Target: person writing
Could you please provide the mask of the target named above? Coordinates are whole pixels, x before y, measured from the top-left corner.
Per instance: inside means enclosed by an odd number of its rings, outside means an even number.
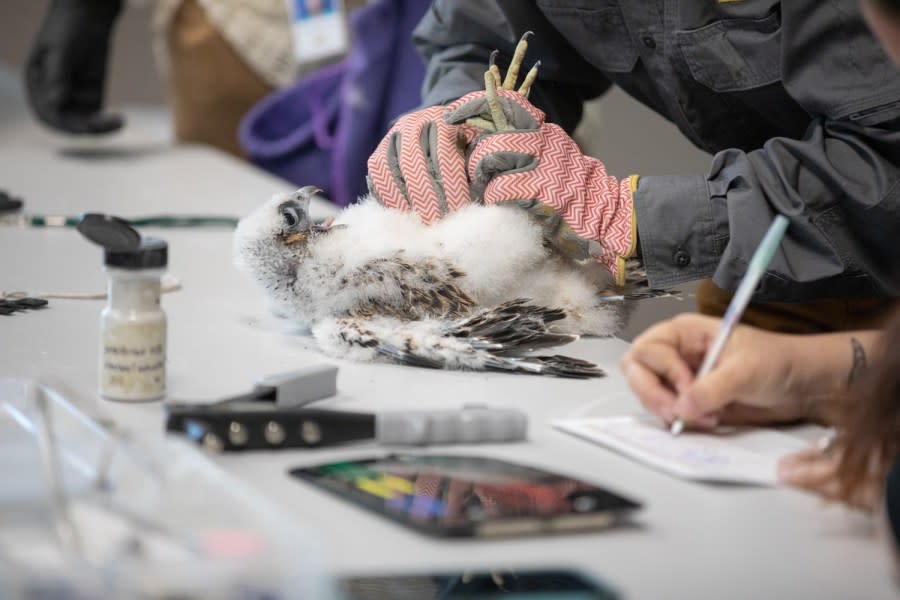
[[[756,425],[809,421],[837,428],[837,436],[825,447],[816,447],[780,460],[778,474],[781,482],[865,509],[874,510],[891,490],[888,512],[895,532],[900,535],[900,355],[900,314],[893,319],[885,332],[861,331],[813,335],[785,335],[740,325],[734,332],[714,369],[700,379],[693,377],[718,330],[721,320],[701,315],[686,314],[653,326],[637,338],[621,362],[621,369],[632,390],[646,409],[670,423],[677,415],[693,428],[712,429],[720,425]]]
[[[737,327],[714,369],[698,380],[694,375],[720,327],[721,320],[688,313],[656,325],[637,338],[620,363],[624,375],[645,408],[669,422],[678,416],[695,428],[714,428],[720,424],[764,424],[809,421],[837,428],[833,441],[781,459],[777,473],[781,482],[868,510],[883,508],[886,524],[892,533],[894,558],[900,567],[900,352],[900,311],[883,331],[873,330],[805,336],[776,334],[747,326]],[[893,61],[900,62],[900,2],[889,0],[865,0],[861,3],[864,17]]]

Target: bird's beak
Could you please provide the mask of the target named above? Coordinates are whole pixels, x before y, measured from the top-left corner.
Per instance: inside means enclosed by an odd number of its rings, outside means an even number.
[[[306,243],[308,235],[308,231],[301,231],[290,234],[282,239],[285,245],[291,245],[297,243]]]
[[[301,188],[296,192],[307,199],[310,199],[318,195],[323,193],[323,190],[315,186],[305,186]]]

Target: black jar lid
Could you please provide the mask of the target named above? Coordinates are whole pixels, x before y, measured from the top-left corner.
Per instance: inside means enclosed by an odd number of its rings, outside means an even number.
[[[104,262],[105,266],[135,270],[161,268],[167,267],[168,251],[168,245],[165,240],[150,237],[142,239],[138,247],[132,250],[118,250],[106,248],[104,254]]]
[[[168,243],[160,238],[142,238],[139,232],[123,219],[113,216],[96,213],[84,214],[76,228],[84,237],[104,248],[104,262],[106,266],[134,270],[161,268],[167,266],[168,252]]]

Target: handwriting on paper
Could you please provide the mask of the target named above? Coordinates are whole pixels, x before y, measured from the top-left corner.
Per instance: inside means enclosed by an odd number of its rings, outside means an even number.
[[[806,446],[805,442],[781,432],[759,428],[733,429],[716,433],[687,432],[677,437],[671,435],[663,423],[652,417],[623,416],[619,417],[577,419],[558,421],[553,425],[569,433],[599,444],[653,467],[683,478],[711,481],[774,485],[777,461],[784,455],[800,450]]]

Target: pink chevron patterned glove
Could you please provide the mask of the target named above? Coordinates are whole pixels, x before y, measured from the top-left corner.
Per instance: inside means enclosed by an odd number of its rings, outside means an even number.
[[[368,160],[369,190],[385,206],[394,209],[415,211],[424,223],[431,224],[449,212],[458,209],[469,202],[469,187],[465,164],[465,148],[475,137],[477,129],[464,124],[451,126],[444,117],[448,107],[435,106],[407,114],[399,118]]]
[[[486,92],[477,90],[446,106],[436,106],[410,113],[399,118],[368,160],[369,189],[385,206],[394,209],[415,211],[424,223],[429,224],[470,202],[470,188],[466,170],[466,150],[482,131],[472,123],[490,116]],[[544,115],[520,94],[506,90],[497,90],[509,126],[534,129],[543,121]]]
[[[614,275],[617,285],[624,285],[625,259],[635,255],[637,235],[632,196],[637,179],[635,175],[621,181],[607,174],[605,167],[599,160],[583,155],[577,145],[565,131],[555,124],[542,123],[535,129],[519,129],[487,134],[476,140],[468,161],[467,169],[473,201],[489,204],[512,201],[536,200],[553,208],[579,237],[598,243],[590,252]]]

